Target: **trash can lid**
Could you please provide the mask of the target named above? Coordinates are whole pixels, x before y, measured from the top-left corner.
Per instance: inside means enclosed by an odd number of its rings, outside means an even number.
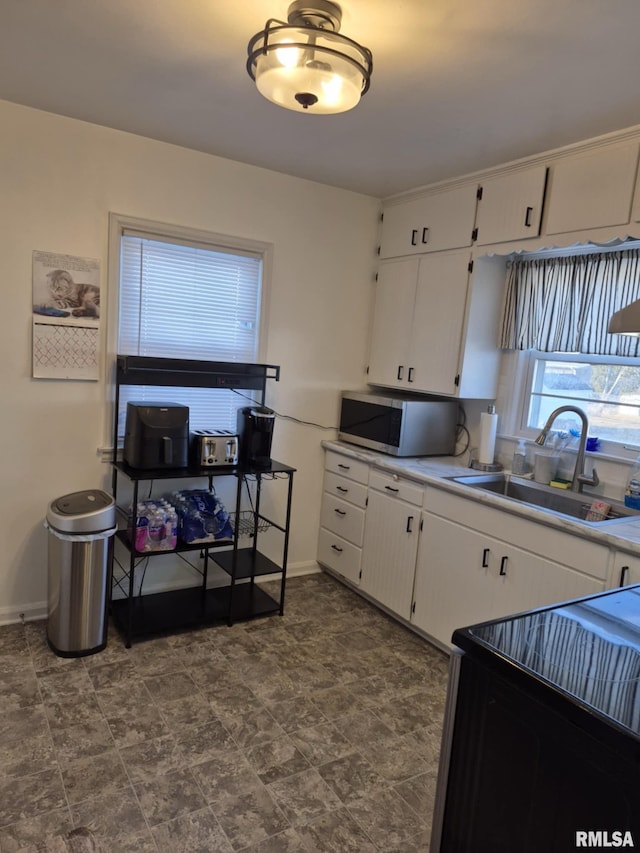
[[[115,525],[115,501],[113,497],[104,491],[95,489],[75,492],[54,499],[49,505],[47,513],[47,522],[54,528],[62,532],[77,533],[85,533],[98,532],[109,529]]]

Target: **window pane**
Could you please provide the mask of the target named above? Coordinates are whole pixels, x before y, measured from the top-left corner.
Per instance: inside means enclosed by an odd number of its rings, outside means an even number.
[[[620,364],[606,364],[577,361],[564,361],[538,358],[535,363],[527,426],[540,430],[553,410],[563,405],[573,405],[583,409],[589,420],[591,436],[614,442],[636,444],[640,443],[640,366]],[[580,419],[570,411],[559,416],[553,426],[553,430],[581,429]]]
[[[118,350],[120,354],[236,362],[255,362],[257,358],[262,261],[260,257],[217,247],[208,248],[126,234],[121,239],[119,338]],[[251,404],[249,400],[228,389],[192,389],[124,386],[121,390],[121,429],[127,401],[184,403],[190,406],[190,429],[236,429],[236,409]]]

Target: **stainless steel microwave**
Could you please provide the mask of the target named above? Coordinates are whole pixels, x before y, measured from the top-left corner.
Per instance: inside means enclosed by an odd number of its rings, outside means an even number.
[[[341,401],[339,439],[361,446],[397,456],[420,456],[453,455],[455,450],[458,415],[458,403],[454,400],[430,397],[415,397],[387,392],[383,394],[363,391],[343,391]]]

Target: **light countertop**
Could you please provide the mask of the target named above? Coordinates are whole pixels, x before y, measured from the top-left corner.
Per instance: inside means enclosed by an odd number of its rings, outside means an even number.
[[[520,503],[495,493],[471,488],[444,478],[455,476],[462,476],[482,473],[468,468],[459,457],[414,457],[398,458],[340,441],[327,440],[322,442],[323,447],[362,461],[379,470],[398,475],[425,485],[430,485],[458,495],[546,525],[621,550],[640,555],[640,516],[632,520],[618,520],[607,523],[588,522],[553,513],[528,504]],[[585,499],[589,497],[585,491]]]

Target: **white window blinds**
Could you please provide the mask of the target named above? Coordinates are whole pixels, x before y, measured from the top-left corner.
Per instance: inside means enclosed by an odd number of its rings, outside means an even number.
[[[120,267],[120,298],[118,350],[119,354],[239,362],[257,361],[262,263],[260,255],[147,237],[136,233],[125,232],[121,238]],[[175,402],[190,405],[190,429],[235,429],[237,407],[250,403],[230,390],[141,387],[123,387],[121,401],[124,410],[127,400]],[[125,423],[123,411],[119,422]]]

